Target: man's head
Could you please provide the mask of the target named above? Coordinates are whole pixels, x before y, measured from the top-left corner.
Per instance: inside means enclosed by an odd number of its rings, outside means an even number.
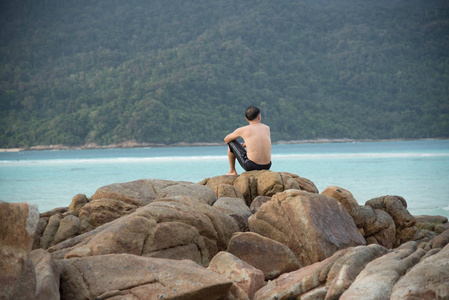
[[[257,118],[260,113],[260,109],[254,106],[251,106],[247,108],[245,112],[245,116],[248,121],[251,121]]]

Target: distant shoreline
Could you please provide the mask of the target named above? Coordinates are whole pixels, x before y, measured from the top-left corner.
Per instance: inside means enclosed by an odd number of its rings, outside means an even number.
[[[168,144],[156,143],[140,143],[132,141],[126,141],[128,142],[106,145],[105,146],[94,144],[88,144],[81,146],[51,145],[44,145],[25,148],[0,148],[0,153],[26,151],[49,150],[77,150],[100,149],[112,149],[116,148],[120,149],[133,148],[143,148],[152,147],[156,148],[169,147],[187,147],[210,146],[224,146],[224,143],[209,143],[205,142],[191,143],[182,142],[166,145]],[[359,139],[361,140],[353,139],[327,139],[321,138],[319,139],[296,140],[286,141],[281,141],[273,142],[273,144],[296,144],[319,143],[340,143],[363,142],[383,142],[406,141],[435,140],[447,140],[448,138],[429,138],[407,139]]]

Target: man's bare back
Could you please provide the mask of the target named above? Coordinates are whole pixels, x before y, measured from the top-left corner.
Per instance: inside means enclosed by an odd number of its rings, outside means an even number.
[[[260,111],[256,108],[259,112],[256,118],[250,120],[247,118],[249,125],[238,128],[233,132],[227,135],[224,140],[228,144],[240,137],[244,140],[243,146],[247,148],[246,153],[247,158],[254,163],[261,166],[254,169],[269,169],[270,166],[266,166],[271,163],[271,145],[270,128],[266,125],[261,123]],[[236,175],[237,173],[235,169],[235,160],[236,158],[233,151],[228,151],[228,153],[230,164],[230,168],[229,175]],[[242,163],[239,159],[239,163],[242,164]]]

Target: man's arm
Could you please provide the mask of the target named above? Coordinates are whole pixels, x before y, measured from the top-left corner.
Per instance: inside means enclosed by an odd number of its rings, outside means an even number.
[[[240,128],[238,128],[233,132],[227,135],[224,139],[225,143],[227,144],[232,141],[240,137],[241,137],[242,130],[243,130],[241,126]]]

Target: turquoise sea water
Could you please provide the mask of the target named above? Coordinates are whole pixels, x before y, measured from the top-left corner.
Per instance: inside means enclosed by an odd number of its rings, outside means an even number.
[[[88,150],[28,151],[8,153],[0,153],[0,200],[10,202],[31,202],[37,204],[41,212],[55,208],[69,205],[73,196],[80,193],[91,197],[99,187],[114,183],[152,178],[182,181],[198,182],[209,177],[225,174],[229,169],[226,154],[226,146],[207,146],[203,147],[180,147]],[[361,204],[372,198],[387,195],[400,195],[406,199],[409,211],[415,215],[425,214],[449,216],[449,140],[426,140],[422,141],[293,144],[273,145],[272,170],[288,172],[313,180],[320,192],[330,185],[336,185],[347,189],[352,192],[357,201]],[[237,172],[244,172],[240,167]]]

